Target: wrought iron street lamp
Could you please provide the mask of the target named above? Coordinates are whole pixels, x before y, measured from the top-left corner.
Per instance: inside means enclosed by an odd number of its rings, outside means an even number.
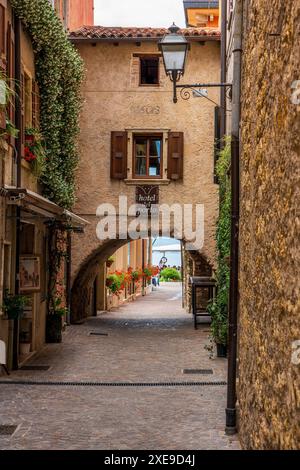
[[[200,89],[204,88],[219,87],[226,91],[228,89],[235,94],[232,104],[231,161],[231,249],[230,256],[231,260],[230,273],[230,294],[228,319],[229,325],[229,343],[228,376],[226,419],[226,433],[230,435],[236,433],[236,384],[237,362],[237,329],[238,307],[238,271],[239,249],[239,208],[240,188],[239,174],[240,152],[239,132],[240,116],[240,81],[241,55],[242,51],[241,44],[241,27],[242,21],[235,21],[237,32],[234,39],[233,54],[234,59],[233,84],[229,83],[186,84],[178,85],[177,83],[184,74],[187,53],[189,46],[186,38],[179,33],[180,29],[174,24],[169,28],[170,33],[165,35],[159,44],[159,48],[162,52],[166,73],[173,82],[174,93],[173,100],[177,104],[177,89],[181,89],[180,96],[186,100],[190,98],[191,94],[190,90],[194,91],[196,96],[202,96],[211,101]],[[225,118],[226,105],[221,104]],[[226,46],[226,40],[223,35],[223,42]],[[224,61],[226,58],[224,53]]]
[[[188,49],[191,47],[185,37],[178,33],[181,29],[174,24],[169,28],[170,33],[166,34],[163,39],[159,43],[159,49],[161,50],[163,57],[164,65],[166,73],[174,84],[174,103],[178,102],[177,101],[176,90],[176,84],[184,74],[185,69],[185,65]]]
[[[184,74],[187,55],[190,45],[186,38],[178,32],[181,30],[174,23],[169,29],[170,32],[165,35],[158,45],[159,49],[162,53],[164,63],[165,71],[167,75],[173,83],[173,102],[177,104],[177,89],[180,88],[181,90],[180,94],[183,99],[189,99],[190,93],[187,89],[191,89],[199,93],[199,88],[220,87],[231,88],[231,84],[227,83],[194,84],[177,85],[177,83]]]

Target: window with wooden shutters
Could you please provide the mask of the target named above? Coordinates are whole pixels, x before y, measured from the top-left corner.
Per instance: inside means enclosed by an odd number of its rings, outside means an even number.
[[[183,178],[183,165],[184,143],[184,134],[181,132],[169,132],[168,143],[168,178],[171,180],[179,180]]]
[[[217,160],[218,162],[219,155],[221,148],[221,108],[218,106],[216,106],[215,109],[214,124],[215,128],[214,157],[214,183],[218,184],[219,183],[218,178],[216,172]]]
[[[128,142],[127,132],[117,132],[115,131],[111,133],[111,179],[125,179],[127,176],[127,140]]]
[[[162,134],[150,135],[139,135],[134,135],[133,144],[133,177],[138,179],[143,178],[151,179],[154,178],[162,178],[162,154],[163,138]]]
[[[25,76],[24,71],[22,68],[21,77],[21,94],[20,92],[21,100],[21,133],[20,131],[21,136],[22,152],[22,156],[24,156],[24,152],[25,132]]]
[[[40,104],[39,93],[39,89],[36,81],[34,79],[32,82],[32,124],[33,128],[39,128],[39,112]]]
[[[0,4],[0,55],[5,54],[5,10],[4,6]]]
[[[12,26],[9,21],[7,25],[6,44],[6,73],[8,86],[13,90],[15,89],[15,86],[13,78],[14,76],[14,48],[13,31]],[[15,123],[15,97],[13,93],[9,96],[9,101],[7,105],[7,116],[11,122]],[[13,136],[9,136],[8,141],[11,145],[14,140]]]

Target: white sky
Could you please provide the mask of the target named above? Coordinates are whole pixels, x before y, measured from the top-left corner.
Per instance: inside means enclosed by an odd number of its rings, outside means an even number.
[[[112,26],[163,27],[168,27],[174,22],[180,27],[185,27],[185,20],[183,4],[183,0],[94,0],[95,12],[95,25]]]

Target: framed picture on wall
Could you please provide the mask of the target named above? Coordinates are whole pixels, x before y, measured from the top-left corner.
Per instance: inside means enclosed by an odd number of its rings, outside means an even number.
[[[21,255],[20,258],[20,293],[28,293],[39,292],[41,289],[41,284],[40,261],[40,257],[35,255]]]

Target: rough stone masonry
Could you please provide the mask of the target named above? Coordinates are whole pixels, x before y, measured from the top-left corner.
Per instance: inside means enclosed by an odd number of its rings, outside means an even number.
[[[300,338],[299,283],[299,200],[300,120],[299,108],[292,98],[293,85],[300,77],[300,1],[264,0],[253,0],[245,5],[244,51],[243,70],[241,182],[240,275],[239,381],[240,436],[244,449],[299,449],[300,437],[299,417],[300,395],[300,366],[292,362],[292,343]]]

